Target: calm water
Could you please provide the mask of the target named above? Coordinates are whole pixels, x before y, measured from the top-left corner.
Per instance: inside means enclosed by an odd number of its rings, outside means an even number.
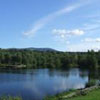
[[[42,100],[45,96],[52,95],[71,89],[73,89],[84,88],[86,83],[88,82],[88,72],[86,71],[82,71],[78,69],[73,69],[67,70],[61,71],[63,70],[59,70],[41,69],[33,69],[29,70],[11,70],[5,71],[7,70],[1,70],[0,73],[0,95],[5,95],[20,96],[25,100]]]

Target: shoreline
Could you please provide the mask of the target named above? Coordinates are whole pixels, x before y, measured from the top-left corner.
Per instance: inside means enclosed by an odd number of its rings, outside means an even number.
[[[45,97],[43,100],[65,100],[70,99],[75,97],[84,96],[85,96],[89,93],[92,93],[90,92],[98,89],[100,89],[100,85],[94,85],[96,86],[92,86],[87,88],[72,90],[70,90],[67,92],[60,93],[56,95],[52,96]]]

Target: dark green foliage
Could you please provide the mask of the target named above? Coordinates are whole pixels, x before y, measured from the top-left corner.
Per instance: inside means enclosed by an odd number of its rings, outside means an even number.
[[[0,100],[23,100],[19,97],[15,97],[7,96],[2,96],[1,98],[0,96]]]
[[[65,52],[49,51],[43,51],[45,52],[41,51],[30,50],[22,49],[0,49],[0,67],[4,67],[12,65],[26,65],[28,69],[29,68],[70,68],[75,67],[86,68],[93,69],[100,68],[99,65],[100,67],[100,52],[89,51],[87,53],[85,52],[76,52],[78,53],[72,52]]]
[[[92,79],[93,80],[88,80],[90,81],[86,84],[86,88],[89,87],[97,85],[96,84],[96,80]]]

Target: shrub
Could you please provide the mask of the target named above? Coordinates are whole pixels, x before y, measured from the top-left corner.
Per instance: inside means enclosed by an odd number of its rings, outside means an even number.
[[[97,85],[96,84],[96,80],[91,80],[86,84],[86,88],[89,87]]]

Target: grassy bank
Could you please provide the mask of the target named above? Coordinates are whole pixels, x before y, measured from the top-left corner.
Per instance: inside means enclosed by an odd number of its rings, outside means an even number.
[[[97,88],[92,87],[94,88],[89,88],[81,90],[72,91],[60,94],[57,95],[52,97],[48,97],[43,100],[100,100],[100,87],[95,87]]]
[[[87,95],[84,96],[77,96],[77,97],[73,97],[73,98],[67,99],[67,100],[100,100],[100,88],[99,89],[96,89],[88,93],[87,93]],[[66,100],[66,99],[65,100]]]
[[[7,96],[2,96],[1,95],[0,100],[22,100],[21,97],[17,97]]]

